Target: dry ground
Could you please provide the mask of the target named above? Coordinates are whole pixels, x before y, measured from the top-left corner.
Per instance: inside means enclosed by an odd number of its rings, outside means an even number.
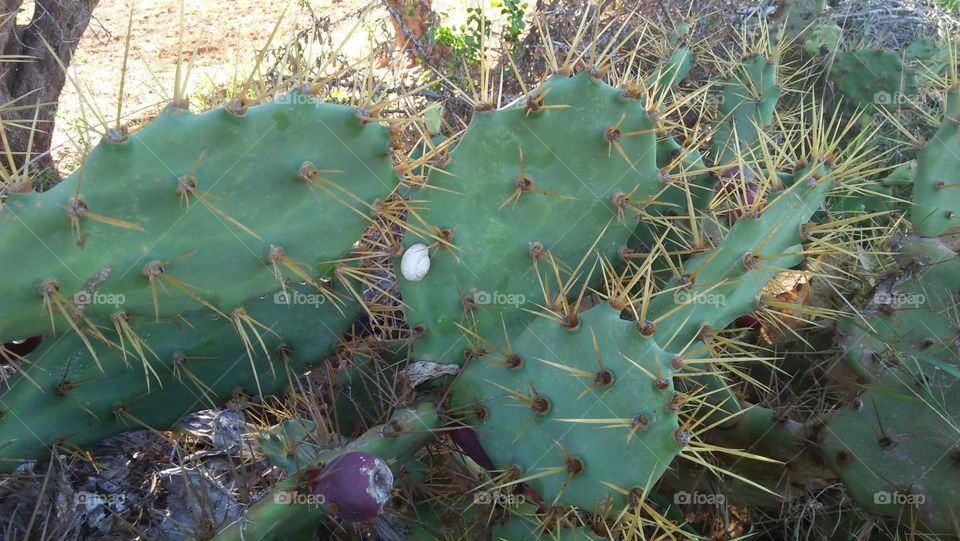
[[[74,170],[85,152],[78,146],[84,136],[95,144],[103,130],[100,118],[115,122],[131,7],[133,14],[122,110],[124,121],[136,124],[154,116],[172,95],[180,46],[180,0],[102,0],[94,12],[94,19],[84,35],[69,71],[73,83],[69,82],[62,95],[54,133],[54,159],[61,175]],[[270,45],[278,46],[288,42],[296,32],[312,26],[316,19],[328,26],[332,42],[339,43],[349,32],[363,9],[370,9],[343,51],[355,59],[367,58],[374,43],[388,43],[393,32],[388,13],[379,1],[355,0],[292,0],[288,2],[183,0],[183,52],[191,67],[187,89],[195,107],[204,108],[236,80],[243,80],[254,66],[257,52],[266,46],[276,25],[277,33]],[[466,19],[466,8],[477,3],[452,0],[434,0],[433,6],[444,26],[459,26]],[[491,9],[489,16],[497,21],[496,13]]]

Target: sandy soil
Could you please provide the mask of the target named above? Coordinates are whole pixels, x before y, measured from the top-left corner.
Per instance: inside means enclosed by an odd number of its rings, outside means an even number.
[[[154,116],[173,95],[180,37],[180,0],[102,0],[94,12],[94,19],[84,35],[69,70],[70,78],[62,95],[54,133],[54,160],[61,175],[72,171],[85,153],[83,141],[95,144],[104,130],[104,122],[111,126],[117,119],[117,104],[131,8],[133,13],[127,69],[122,98],[122,118],[125,123],[137,124]],[[355,59],[367,58],[374,44],[390,42],[393,31],[388,14],[379,1],[353,0],[293,0],[288,3],[247,0],[213,2],[206,0],[184,0],[183,52],[191,67],[186,92],[195,107],[204,108],[210,105],[208,97],[232,86],[231,82],[245,79],[253,67],[258,51],[266,46],[277,21],[281,20],[272,46],[284,44],[298,31],[312,26],[315,18],[328,20],[332,41],[339,44],[358,20],[357,14],[365,8],[370,10],[343,50]],[[476,2],[465,3],[452,0],[434,0],[433,6],[444,26],[459,26],[466,18],[466,8]],[[498,20],[495,10],[490,10],[491,19]]]
[[[178,54],[179,28],[179,0],[103,0],[94,12],[94,19],[84,35],[69,71],[70,79],[61,97],[54,135],[55,159],[61,172],[74,166],[77,138],[86,135],[82,127],[89,126],[102,134],[101,117],[111,123],[115,121],[131,2],[133,11],[128,64],[122,99],[124,121],[137,120],[145,116],[152,116],[172,95]],[[198,0],[184,0],[184,52],[194,61],[187,93],[195,93],[201,85],[223,83],[233,74],[237,58],[244,54],[252,55],[256,44],[264,42],[283,8],[278,4],[252,1],[217,3]],[[90,133],[94,144],[99,137]]]

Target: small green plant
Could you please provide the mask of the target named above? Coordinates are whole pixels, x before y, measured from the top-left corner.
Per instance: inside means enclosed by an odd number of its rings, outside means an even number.
[[[511,48],[515,47],[519,42],[520,37],[525,27],[524,18],[524,14],[528,6],[528,4],[519,0],[494,0],[491,7],[500,8],[500,13],[506,17],[506,23],[502,35],[503,40],[511,45]]]
[[[435,36],[435,43],[451,48],[455,59],[462,59],[469,65],[476,65],[480,62],[484,41],[491,36],[491,22],[481,7],[467,8],[467,18],[466,23],[458,28],[443,26],[437,28]],[[511,50],[515,49],[525,28],[524,14],[529,4],[518,0],[494,0],[490,3],[492,8],[499,9],[500,14],[506,18],[502,34],[502,40]]]
[[[484,40],[490,36],[490,21],[483,12],[482,8],[467,8],[467,19],[465,24],[460,26],[459,29],[442,26],[438,28],[435,39],[437,44],[450,47],[455,58],[463,59],[469,65],[475,65],[479,63],[481,56],[480,52],[483,47]]]

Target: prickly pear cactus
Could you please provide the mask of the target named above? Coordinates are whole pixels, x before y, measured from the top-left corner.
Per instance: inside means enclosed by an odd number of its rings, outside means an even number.
[[[620,254],[627,257],[647,252],[660,241],[668,245],[683,244],[687,240],[674,223],[679,219],[694,215],[708,204],[714,180],[706,171],[702,153],[692,139],[669,136],[658,140],[656,149],[657,157],[656,162],[660,172],[660,180],[665,186],[656,196],[657,203],[646,207],[640,213],[634,236],[629,243],[630,250]],[[688,43],[690,29],[689,25],[679,25],[668,37],[667,41],[672,52],[668,58],[660,63],[647,81],[652,103],[659,103],[668,97],[693,68],[695,55]],[[668,236],[665,240],[660,240],[664,233]]]
[[[933,137],[921,150],[917,159],[917,170],[913,188],[913,205],[911,209],[910,219],[916,231],[923,236],[936,236],[960,232],[960,184],[956,180],[956,173],[960,162],[960,89],[955,86],[948,92],[944,108],[944,117],[941,125]]]
[[[826,8],[827,0],[783,0],[777,3],[777,10],[775,14],[775,19],[778,26],[777,33],[782,40],[793,41],[807,34],[819,26],[817,19]]]
[[[632,489],[645,489],[658,478],[690,438],[678,423],[679,396],[673,392],[673,374],[684,361],[662,350],[633,323],[620,319],[620,312],[604,304],[580,314],[574,325],[539,317],[513,340],[509,349],[488,351],[471,359],[453,387],[454,411],[464,416],[464,421],[474,426],[483,444],[496,465],[516,480],[521,478],[550,500],[592,509],[608,496],[621,507]]]
[[[557,540],[599,541],[606,538],[597,535],[586,526],[563,528],[559,526],[569,526],[559,521],[543,523],[541,517],[535,515],[531,518],[525,517],[519,512],[514,512],[505,523],[495,525],[491,537],[492,541],[510,541],[520,539],[527,539],[540,541]]]
[[[915,68],[905,68],[900,55],[893,51],[881,49],[859,49],[838,54],[835,62],[831,69],[831,76],[841,92],[860,107],[877,106],[894,108],[906,105],[908,100],[916,96],[918,85]]]
[[[9,194],[0,214],[0,271],[0,338],[6,341],[71,330],[97,335],[94,321],[108,321],[118,311],[161,319],[206,307],[226,317],[248,298],[274,292],[282,279],[320,284],[369,225],[378,198],[385,198],[395,186],[387,129],[348,107],[323,103],[296,91],[258,106],[234,105],[198,114],[172,107],[135,134],[110,131],[73,175],[45,193]]]
[[[758,138],[761,131],[771,123],[774,111],[781,92],[777,77],[778,69],[777,59],[764,54],[754,54],[744,60],[722,85],[722,97],[718,112],[722,121],[716,130],[711,148],[715,164],[731,166],[751,157],[750,148]]]
[[[837,185],[829,169],[821,165],[813,165],[798,171],[789,186],[768,185],[769,195],[758,193],[754,203],[743,206],[748,214],[738,219],[715,250],[699,253],[683,264],[683,273],[669,282],[661,294],[651,299],[647,316],[657,328],[657,335],[666,347],[682,347],[694,340],[706,325],[716,329],[722,329],[740,315],[757,310],[760,291],[776,274],[801,262],[800,245],[805,239],[802,227],[820,207],[830,189]]]
[[[311,453],[312,462],[286,478],[249,508],[241,519],[222,530],[214,539],[220,541],[252,539],[266,540],[281,540],[299,538],[314,532],[328,512],[335,516],[342,511],[316,491],[321,478],[317,476],[324,466],[335,462],[338,458],[351,453],[378,457],[394,470],[398,470],[418,452],[437,427],[438,418],[434,405],[424,402],[411,407],[395,410],[387,423],[373,427],[358,438],[338,447]],[[368,480],[361,478],[356,482],[348,478],[339,480],[352,485],[339,487],[340,491],[355,493],[357,488],[363,489]],[[323,490],[339,488],[324,485]],[[344,514],[357,509],[343,509]]]
[[[930,76],[938,76],[943,75],[946,71],[950,61],[950,49],[952,45],[945,47],[941,47],[932,38],[922,38],[913,42],[904,49],[904,58],[907,66],[917,69],[919,74]]]
[[[960,381],[955,374],[939,371],[929,377],[924,376],[923,362],[904,357],[901,361],[911,366],[887,369],[881,380],[866,387],[866,391],[854,404],[829,421],[822,431],[823,456],[842,481],[845,489],[859,506],[876,514],[905,521],[933,534],[951,536],[956,533],[955,520],[960,493],[960,448],[957,428],[960,417]]]
[[[613,260],[636,226],[631,215],[660,189],[656,164],[656,122],[650,118],[642,103],[585,73],[572,77],[556,75],[528,94],[524,100],[496,111],[478,111],[443,169],[432,172],[426,184],[414,190],[405,247],[428,246],[430,265],[427,275],[398,276],[408,322],[418,332],[414,357],[444,363],[460,362],[472,333],[499,341],[504,324],[509,329],[532,317],[524,309],[536,310],[537,306],[557,307],[584,289],[588,276],[598,281],[600,273],[590,273],[596,252]]]
[[[823,454],[829,466],[838,474],[852,498],[863,508],[888,517],[906,516],[931,534],[955,534],[956,502],[960,499],[960,446],[957,442],[960,417],[960,371],[955,312],[960,284],[960,257],[939,240],[913,236],[889,241],[889,247],[897,253],[897,272],[881,282],[862,312],[840,322],[841,344],[847,365],[858,375],[866,390],[853,404],[827,423],[822,431]]]
[[[119,432],[149,428],[169,430],[184,416],[197,410],[219,406],[237,393],[269,395],[285,391],[292,375],[313,367],[333,353],[335,344],[359,315],[362,309],[354,302],[343,305],[276,302],[274,294],[246,303],[242,321],[198,311],[155,322],[152,317],[116,318],[116,332],[108,344],[93,341],[91,350],[77,334],[44,341],[39,348],[19,363],[22,374],[12,379],[0,395],[0,440],[0,471],[13,471],[22,461],[48,456],[52,447],[59,452],[73,452]],[[286,294],[321,299],[306,286],[288,286]]]
[[[803,246],[818,234],[808,223],[827,197],[849,174],[849,162],[837,158],[834,145],[822,139],[823,125],[810,127],[802,156],[791,156],[794,171],[763,170],[778,162],[759,158],[770,153],[770,137],[762,133],[772,122],[779,93],[776,61],[759,54],[750,56],[726,83],[718,128],[711,151],[725,183],[747,196],[730,198],[730,224],[716,225],[698,243],[684,237],[679,254],[688,255],[648,277],[639,262],[632,278],[605,280],[603,295],[610,304],[568,312],[556,304],[539,311],[542,317],[521,328],[506,319],[490,329],[469,334],[465,368],[453,386],[451,415],[474,428],[506,486],[522,481],[552,502],[590,509],[607,500],[623,508],[658,480],[668,464],[693,438],[676,416],[684,401],[715,404],[707,408],[728,420],[740,411],[739,401],[718,371],[688,374],[688,395],[674,392],[673,377],[688,361],[682,351],[708,357],[694,361],[712,366],[716,354],[707,342],[741,315],[762,310],[761,293],[778,274],[804,261]],[[704,232],[704,224],[715,217],[705,208],[690,208],[693,230]],[[670,251],[661,245],[637,260],[651,266]],[[659,163],[679,145],[658,144]],[[814,109],[813,122],[824,123]],[[619,319],[627,312],[636,322]],[[662,190],[651,206],[661,203]]]
[[[658,164],[665,187],[657,196],[655,204],[646,209],[637,229],[632,247],[637,250],[629,255],[642,259],[659,244],[682,254],[686,250],[694,252],[704,249],[708,243],[702,227],[698,225],[714,200],[714,188],[720,180],[720,188],[725,190],[754,181],[751,163],[756,159],[757,150],[755,146],[760,133],[770,125],[781,90],[777,82],[778,65],[772,51],[765,51],[769,54],[752,54],[744,63],[733,68],[719,87],[718,125],[707,157],[699,150],[695,132],[687,135],[683,139],[667,138],[658,142]],[[668,266],[662,259],[654,264],[661,268]],[[705,162],[713,163],[712,172]]]
[[[333,395],[318,410],[332,415],[343,431],[320,443],[310,438],[316,427],[298,418],[264,434],[260,449],[289,475],[218,539],[287,539],[316,529],[319,520],[383,522],[387,508],[415,526],[411,539],[455,536],[519,539],[692,537],[659,494],[671,487],[664,473],[686,458],[700,477],[714,473],[771,493],[785,482],[841,481],[858,506],[886,518],[905,515],[931,533],[956,534],[960,479],[957,295],[960,266],[949,236],[957,232],[956,149],[960,99],[953,83],[941,128],[918,156],[915,175],[905,165],[883,182],[868,151],[873,133],[823,118],[822,92],[798,86],[816,78],[817,61],[799,69],[789,43],[824,61],[838,90],[858,106],[898,106],[956,59],[926,39],[902,53],[870,48],[842,53],[843,29],[820,21],[824,0],[792,0],[781,4],[778,32],[759,27],[740,60],[717,59],[716,108],[686,92],[694,63],[693,29],[685,23],[662,35],[653,73],[636,74],[633,56],[646,51],[611,44],[597,57],[600,32],[587,47],[587,16],[561,68],[548,38],[550,78],[500,109],[481,102],[463,135],[442,139],[443,113],[430,112],[420,151],[396,170],[407,176],[401,197],[390,197],[396,184],[388,130],[360,110],[318,102],[298,92],[253,108],[239,102],[197,116],[173,107],[135,135],[111,130],[74,176],[44,194],[8,194],[0,214],[0,339],[48,335],[41,348],[23,358],[0,348],[0,359],[20,369],[0,395],[0,472],[54,451],[73,452],[127,428],[171,429],[185,413],[220,404],[238,393],[269,395],[284,392],[292,376],[337,355],[320,386]],[[912,236],[894,243],[899,272],[884,278],[862,311],[839,324],[842,355],[865,389],[853,407],[802,422],[745,401],[766,392],[750,373],[729,364],[752,358],[753,331],[730,326],[742,316],[807,320],[799,305],[777,312],[776,281],[783,275],[829,280],[833,260],[873,241],[836,246],[858,213],[889,211],[879,222],[904,223],[892,195],[913,184]],[[365,351],[338,341],[360,313],[359,294],[329,282],[332,277],[365,275],[362,251],[373,244],[395,252],[406,327],[376,326]],[[409,361],[436,361],[455,381],[437,393],[439,408],[423,402],[349,442],[347,435],[384,420],[397,404],[437,391],[436,381],[416,389]],[[757,476],[718,457],[755,458],[754,449],[778,458]],[[476,485],[533,500],[514,506],[474,499]],[[392,225],[357,249],[350,249],[372,222]],[[430,439],[442,416],[450,438]],[[388,352],[380,332],[404,339]],[[402,250],[393,239],[404,228]]]
[[[843,34],[842,28],[835,24],[819,24],[811,28],[806,37],[803,43],[804,52],[811,57],[819,57],[828,58],[836,53],[842,40]]]
[[[911,236],[904,238],[892,238],[887,241],[888,248],[897,253],[894,273],[879,283],[866,305],[861,311],[862,317],[843,318],[838,324],[847,363],[858,375],[863,383],[873,380],[884,363],[898,364],[895,357],[902,354],[917,355],[949,372],[951,363],[944,364],[936,359],[949,359],[956,347],[956,329],[952,320],[947,314],[955,301],[960,274],[960,262],[954,252],[939,240]]]

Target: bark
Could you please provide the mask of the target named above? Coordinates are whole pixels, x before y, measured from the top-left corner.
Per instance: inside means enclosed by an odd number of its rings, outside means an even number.
[[[64,66],[68,66],[83,33],[99,0],[35,0],[33,17],[28,24],[16,25],[16,14],[26,0],[0,0],[0,52],[4,57],[17,56],[32,57],[24,61],[11,61],[6,57],[0,64],[0,117],[9,147],[0,149],[4,155],[11,154],[18,170],[33,161],[41,168],[53,168],[49,153],[58,99],[66,80],[64,72],[54,55],[60,59]],[[9,159],[3,155],[1,168],[9,168]],[[31,132],[34,115],[38,118],[37,130]],[[25,154],[29,145],[30,155]]]
[[[382,0],[390,15],[390,18],[395,30],[395,45],[398,49],[402,49],[412,58],[419,57],[426,57],[428,52],[424,49],[429,45],[424,41],[429,31],[436,26],[437,17],[432,9],[432,0]]]

